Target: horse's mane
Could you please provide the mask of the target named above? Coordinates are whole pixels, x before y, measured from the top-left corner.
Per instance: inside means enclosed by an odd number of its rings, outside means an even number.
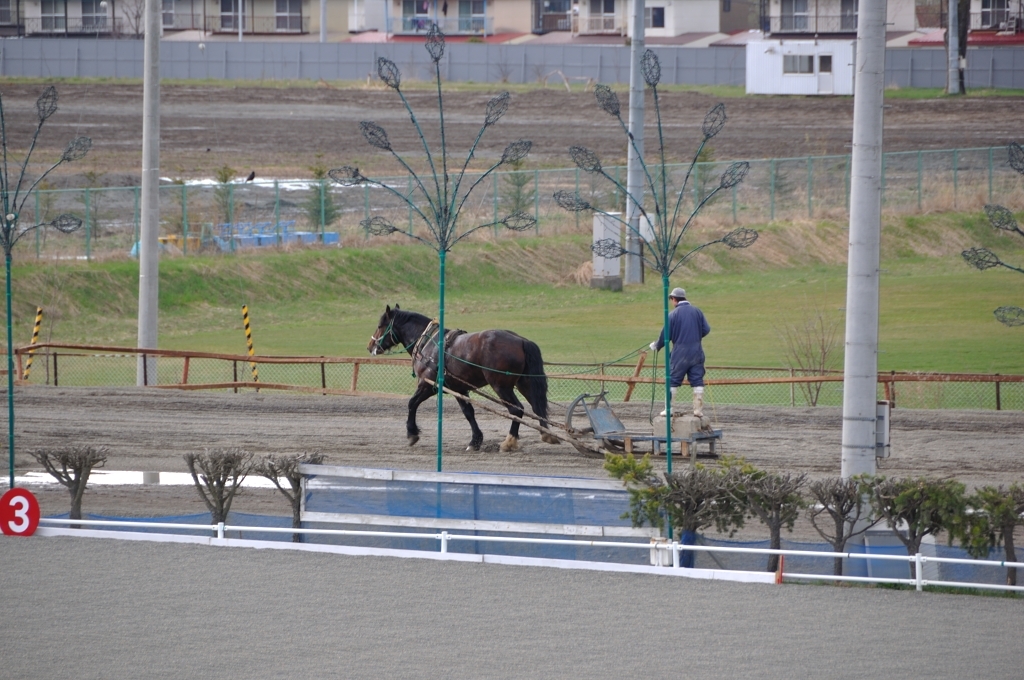
[[[405,310],[399,308],[394,310],[394,318],[396,322],[412,321],[415,322],[425,322],[429,323],[430,319],[424,315],[413,311]]]

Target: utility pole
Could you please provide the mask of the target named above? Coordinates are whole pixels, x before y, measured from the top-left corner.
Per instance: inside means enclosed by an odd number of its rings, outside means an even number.
[[[320,24],[319,39],[320,43],[327,43],[327,0],[320,0],[319,5],[319,20]]]
[[[634,198],[641,201],[644,191],[643,170],[639,159],[644,152],[644,94],[645,82],[641,74],[640,57],[644,53],[645,35],[644,15],[645,11],[645,0],[633,0],[633,10],[631,21],[629,116],[628,129],[635,142],[635,146],[627,145],[628,152],[627,163],[627,221],[629,226],[626,230],[626,249],[623,284],[641,284],[643,280],[642,262],[640,252],[642,242],[637,234],[648,232],[647,226],[640,227],[640,212]]]
[[[877,352],[878,342],[882,159],[886,0],[861,0],[856,50],[854,115],[851,179],[850,227],[847,289],[841,474],[843,478],[864,474],[875,474],[875,438],[877,391]]]
[[[143,136],[141,203],[141,229],[139,247],[139,283],[138,348],[157,348],[158,286],[158,240],[160,211],[159,207],[160,79],[159,56],[161,28],[161,0],[146,0],[145,12],[144,63]],[[144,358],[140,353],[137,364],[137,385],[156,384],[156,361],[154,357]]]
[[[947,0],[948,11],[947,32],[947,61],[948,65],[947,80],[947,94],[961,94],[959,68],[959,31],[958,0]]]

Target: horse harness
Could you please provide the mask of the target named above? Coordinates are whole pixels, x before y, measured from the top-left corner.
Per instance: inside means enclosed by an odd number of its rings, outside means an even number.
[[[427,326],[412,347],[411,353],[414,364],[417,360],[421,360],[425,363],[436,363],[437,359],[424,356],[423,351],[430,344],[437,345],[437,337],[439,329],[439,322],[434,318]],[[447,356],[447,349],[457,337],[466,333],[466,331],[459,329],[450,329],[445,332],[445,340],[443,350]],[[449,373],[446,369],[445,374]]]

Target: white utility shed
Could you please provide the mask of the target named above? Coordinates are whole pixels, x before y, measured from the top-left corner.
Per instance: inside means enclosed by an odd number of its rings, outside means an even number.
[[[838,95],[852,95],[854,91],[854,58],[855,40],[765,40],[749,42],[746,46],[746,90],[748,94]]]

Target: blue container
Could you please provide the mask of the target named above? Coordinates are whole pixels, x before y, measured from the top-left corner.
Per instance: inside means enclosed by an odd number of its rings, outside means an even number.
[[[326,245],[335,245],[340,243],[339,234],[338,232],[324,232],[322,235],[322,243]]]

